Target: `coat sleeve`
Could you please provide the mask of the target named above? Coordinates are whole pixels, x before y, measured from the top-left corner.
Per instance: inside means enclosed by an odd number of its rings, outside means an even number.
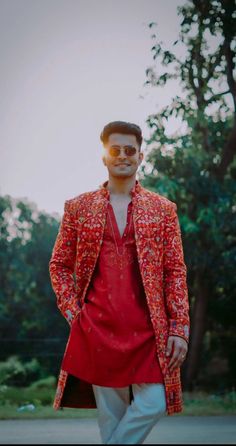
[[[70,325],[80,311],[80,306],[76,291],[74,277],[74,272],[76,256],[77,232],[73,213],[70,209],[70,200],[66,200],[64,207],[64,212],[52,253],[49,263],[49,271],[52,287],[56,295],[58,308],[67,320]]]
[[[189,318],[189,307],[187,283],[186,277],[187,273],[186,264],[185,266],[180,227],[177,212],[177,207],[175,203],[171,202],[166,211],[165,222],[164,245],[164,294],[166,305],[169,324],[169,336],[179,336],[183,338],[188,342],[189,338],[189,327],[190,323]]]

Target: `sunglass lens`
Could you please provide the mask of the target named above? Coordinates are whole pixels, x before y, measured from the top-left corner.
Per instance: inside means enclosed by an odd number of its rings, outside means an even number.
[[[134,147],[128,147],[127,146],[126,151],[127,156],[133,156],[136,152],[136,148]]]
[[[120,153],[120,149],[117,147],[111,147],[109,150],[110,156],[117,157]]]

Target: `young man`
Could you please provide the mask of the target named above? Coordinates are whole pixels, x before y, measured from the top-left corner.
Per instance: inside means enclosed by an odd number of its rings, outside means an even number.
[[[186,356],[189,331],[189,310],[186,274],[180,230],[175,203],[160,195],[143,188],[136,178],[136,172],[143,159],[141,150],[142,134],[140,127],[130,122],[116,121],[105,125],[100,137],[104,147],[103,162],[108,172],[108,180],[97,190],[82,194],[65,202],[64,213],[49,265],[52,286],[55,292],[59,309],[70,324],[70,334],[61,367],[54,407],[97,407],[101,439],[104,444],[139,444],[143,442],[152,428],[164,413],[170,414],[182,411],[180,368]]]

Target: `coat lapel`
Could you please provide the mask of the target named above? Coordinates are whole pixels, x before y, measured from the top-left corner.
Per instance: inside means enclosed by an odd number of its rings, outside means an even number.
[[[106,220],[107,206],[108,202],[104,194],[99,191],[89,197],[85,197],[84,201],[78,205],[78,230],[76,275],[77,281],[76,286],[78,297],[83,305],[87,289],[89,284],[100,252]]]
[[[155,294],[156,274],[153,277],[153,272],[160,267],[163,253],[163,245],[164,215],[162,207],[158,200],[153,201],[150,193],[142,188],[141,189],[140,194],[134,195],[134,220],[136,243],[138,255],[138,259],[143,280],[145,284],[145,290],[148,297]]]

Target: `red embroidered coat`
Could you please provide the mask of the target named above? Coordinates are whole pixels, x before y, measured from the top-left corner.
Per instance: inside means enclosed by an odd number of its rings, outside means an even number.
[[[137,182],[131,193],[132,197],[134,225],[138,259],[149,311],[155,334],[157,353],[164,380],[166,394],[168,415],[182,410],[182,394],[179,367],[170,373],[168,369],[169,358],[166,357],[166,347],[168,336],[173,335],[182,337],[188,342],[189,330],[189,308],[186,278],[186,266],[184,260],[180,228],[175,204],[166,198],[144,188]],[[64,213],[50,261],[49,268],[52,286],[56,295],[58,307],[70,324],[78,315],[84,304],[84,300],[99,254],[103,238],[103,232],[105,227],[109,193],[104,184],[100,189],[82,194],[65,202]],[[92,385],[84,382],[61,369],[54,402],[54,408],[65,407],[97,407],[92,389]]]

